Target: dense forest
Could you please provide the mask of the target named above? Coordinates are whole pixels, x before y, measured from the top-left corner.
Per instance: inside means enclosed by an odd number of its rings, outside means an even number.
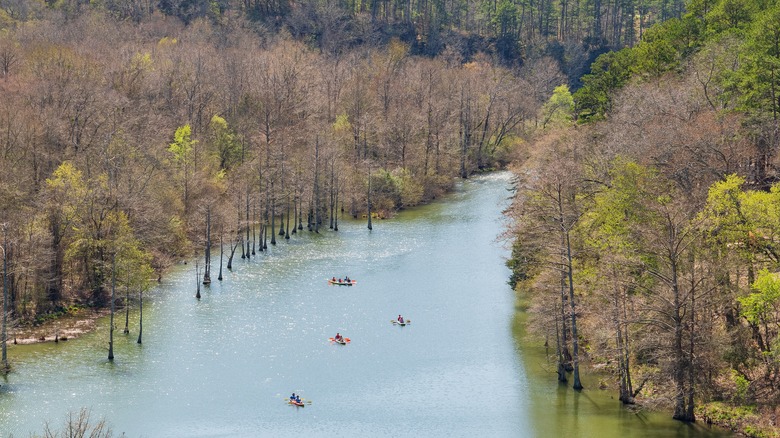
[[[518,194],[510,213],[514,218],[513,281],[535,317],[534,325],[548,340],[561,380],[581,389],[580,365],[586,363],[606,371],[603,386],[613,387],[622,403],[664,406],[680,421],[714,421],[750,436],[778,436],[777,406],[780,399],[780,287],[778,243],[780,204],[778,178],[778,121],[780,106],[780,5],[775,1],[690,1],[686,14],[649,29],[639,45],[599,56],[571,99],[559,94],[555,124],[537,133],[517,160]]]
[[[513,283],[535,317],[534,328],[552,344],[560,378],[580,388],[579,365],[584,362],[607,371],[604,386],[616,388],[623,403],[669,407],[680,421],[713,420],[756,436],[768,436],[777,422],[780,281],[776,238],[780,206],[777,165],[780,96],[780,6],[772,0],[559,0],[428,1],[142,0],[72,1],[0,0],[0,195],[5,303],[12,323],[35,323],[81,306],[105,307],[114,286],[140,293],[170,264],[224,242],[229,269],[233,257],[254,257],[297,234],[337,230],[340,216],[373,219],[434,199],[449,190],[455,178],[511,164],[518,175],[516,201],[507,213],[513,217]]]
[[[503,65],[487,52],[474,53],[467,61],[459,55],[432,57],[411,55],[411,45],[390,34],[384,43],[364,43],[332,54],[291,35],[289,24],[272,31],[260,22],[222,10],[216,17],[174,17],[154,9],[132,21],[110,5],[20,3],[6,5],[0,39],[0,218],[7,285],[5,302],[13,322],[37,322],[69,311],[72,306],[106,307],[112,289],[143,291],[169,264],[225,243],[229,270],[234,256],[253,257],[284,239],[295,238],[297,233],[336,229],[341,215],[370,219],[386,217],[399,209],[428,201],[449,190],[455,178],[505,165],[543,101],[565,78],[553,59],[543,58],[523,69]],[[210,265],[206,265],[203,280],[212,280]],[[389,35],[377,29],[372,35]]]

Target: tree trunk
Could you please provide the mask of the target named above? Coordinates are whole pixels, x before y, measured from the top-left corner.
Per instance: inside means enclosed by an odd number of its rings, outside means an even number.
[[[236,238],[234,244],[231,244],[231,250],[228,261],[227,266],[227,270],[232,270],[232,263],[235,253],[236,250],[240,242],[241,237],[241,233],[239,230],[239,234]]]
[[[126,315],[125,326],[123,332],[125,335],[129,334],[129,302],[130,294],[129,279],[126,285],[125,308],[125,317]]]
[[[368,182],[367,187],[368,185],[367,194],[367,215],[368,221],[367,228],[372,231],[372,222],[371,199],[371,168],[369,163],[368,168]]]
[[[196,267],[195,265],[196,271],[196,299],[200,300],[201,299],[200,286],[200,276],[198,263],[196,260]]]
[[[256,229],[257,219],[256,208],[253,207],[252,212],[252,249],[251,253],[253,256],[256,255]]]
[[[247,185],[246,202],[246,221],[247,225],[246,232],[246,257],[248,260],[251,256],[250,253],[250,227],[254,227],[252,226],[255,225],[250,223],[250,197],[249,188]]]
[[[2,245],[3,253],[3,303],[2,326],[1,343],[2,341],[2,370],[4,374],[8,372],[9,369],[7,357],[7,336],[8,294],[8,266],[7,262],[8,254],[7,231],[7,225],[3,224],[3,247]]]
[[[289,193],[286,198],[286,216],[285,235],[285,239],[288,240],[290,239],[290,208]]]
[[[319,217],[319,199],[320,195],[319,190],[319,139],[317,138],[315,145],[315,158],[314,169],[315,173],[314,177],[313,196],[313,206],[314,210],[313,215],[314,227],[314,231],[319,234],[319,226],[320,222]]]
[[[205,264],[204,269],[203,284],[207,285],[211,283],[210,274],[211,258],[210,251],[211,247],[210,234],[210,206],[208,206],[207,209],[206,239],[205,246]]]
[[[223,242],[223,231],[221,227],[220,236],[220,260],[219,269],[218,280],[221,281],[223,280],[223,255],[224,251]]]
[[[112,258],[112,285],[110,313],[110,326],[109,345],[108,360],[112,362],[114,358],[113,347],[114,318],[115,306],[115,300],[116,278],[116,267],[115,258],[115,253]]]
[[[143,310],[143,288],[139,289],[139,332],[137,340],[137,343],[140,344],[142,343],[142,332]]]
[[[271,192],[273,196],[271,203],[271,227],[270,231],[271,237],[271,244],[276,245],[275,222],[275,203],[276,205],[275,198],[274,187],[274,183],[272,180],[271,185]]]
[[[574,379],[573,386],[574,390],[579,390],[583,389],[580,378],[579,371],[579,348],[576,317],[576,307],[573,280],[573,272],[570,237],[568,232],[566,232],[567,267],[567,271],[569,290],[569,300],[571,316],[572,345],[573,347],[573,375]]]
[[[335,208],[334,217],[334,231],[338,231],[338,217],[339,213],[338,204],[339,199],[338,196],[338,179],[337,177],[335,181],[336,187],[334,195],[334,210]]]

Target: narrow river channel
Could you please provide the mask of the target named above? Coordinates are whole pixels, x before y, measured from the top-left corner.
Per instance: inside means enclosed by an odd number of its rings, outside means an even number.
[[[116,324],[120,328],[113,364],[107,361],[108,322],[103,320],[98,331],[69,342],[9,347],[9,359],[15,369],[0,386],[0,438],[42,433],[45,421],[59,427],[69,412],[89,407],[94,418],[105,418],[116,433],[124,432],[128,437],[385,436],[453,437],[460,436],[523,437],[700,437],[717,435],[702,426],[686,426],[668,419],[669,414],[632,414],[622,409],[610,393],[594,389],[597,383],[584,379],[586,390],[579,394],[558,386],[540,347],[522,335],[522,313],[516,312],[514,294],[507,284],[508,271],[504,264],[509,250],[496,240],[503,227],[501,210],[508,205],[510,177],[506,172],[467,180],[445,199],[376,223],[370,232],[363,221],[341,221],[339,232],[325,231],[318,235],[306,231],[247,261],[239,258],[224,280],[202,290],[202,300],[196,300],[194,266],[178,265],[147,298],[144,310],[144,344],[137,345],[137,314],[131,314],[131,335],[122,336],[123,318]],[[348,276],[359,281],[356,286],[328,286],[326,278]],[[313,402],[299,409],[285,402],[292,391]],[[352,340],[348,345],[336,345],[327,340],[338,332]],[[390,323],[399,313],[413,322],[404,328]],[[217,261],[211,277],[216,279]]]

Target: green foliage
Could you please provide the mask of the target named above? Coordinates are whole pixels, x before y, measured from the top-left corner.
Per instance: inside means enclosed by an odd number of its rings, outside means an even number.
[[[736,371],[732,370],[732,378],[736,387],[736,394],[737,398],[741,400],[745,400],[750,383],[742,374],[736,372]]]
[[[580,121],[584,122],[601,119],[608,113],[612,105],[612,93],[626,84],[631,78],[632,69],[636,61],[636,52],[630,49],[625,49],[615,52],[610,52],[599,56],[591,66],[591,73],[582,77],[583,86],[575,92],[574,97],[576,112]]]
[[[421,180],[414,177],[414,175],[407,169],[402,169],[395,172],[394,181],[400,193],[401,201],[401,207],[406,207],[418,205],[423,201],[424,189]]]
[[[542,107],[542,113],[543,127],[550,125],[558,127],[566,126],[573,120],[574,112],[574,100],[567,84],[563,84],[555,88],[551,97]]]
[[[706,16],[708,22],[712,32],[716,34],[732,30],[743,30],[749,25],[751,20],[759,6],[757,1],[753,0],[722,0],[715,3],[711,10]]]
[[[191,128],[189,124],[186,124],[175,131],[173,143],[170,144],[168,149],[173,155],[176,162],[180,164],[185,164],[190,161],[194,145],[197,141],[191,139]]]
[[[763,324],[770,318],[772,313],[780,302],[780,279],[776,273],[770,273],[767,269],[763,269],[758,274],[751,287],[755,292],[743,297],[737,298],[741,305],[740,314],[753,324]]]
[[[746,35],[746,40],[742,53],[742,61],[735,77],[735,82],[740,92],[740,102],[742,109],[750,112],[763,113],[769,115],[776,120],[780,111],[780,99],[776,99],[780,92],[780,4],[776,4],[763,11],[753,23]]]
[[[218,115],[214,115],[211,120],[209,126],[212,144],[219,161],[220,170],[228,170],[240,162],[241,158],[241,148],[240,143],[236,140],[235,135],[229,127],[226,120]]]
[[[539,260],[540,248],[536,247],[530,241],[519,238],[514,240],[512,247],[512,254],[506,263],[511,272],[509,283],[515,289],[517,284],[534,277],[539,271]]]
[[[652,179],[657,176],[655,172],[634,162],[618,157],[613,162],[609,173],[610,179],[608,187],[600,191],[594,196],[593,205],[583,219],[583,225],[589,229],[585,241],[590,245],[614,254],[631,254],[636,248],[637,242],[632,238],[633,227],[649,220],[647,209],[643,204],[652,195],[645,190],[652,186]]]

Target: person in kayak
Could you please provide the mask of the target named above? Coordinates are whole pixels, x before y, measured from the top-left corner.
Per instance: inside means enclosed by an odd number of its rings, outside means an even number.
[[[339,334],[341,333],[337,333],[337,334],[334,339],[334,340],[338,341],[342,341],[343,339],[343,337]]]
[[[331,282],[336,282],[337,281],[335,275],[331,280]]]
[[[299,394],[295,399],[296,403],[301,403],[301,400]]]
[[[347,283],[351,282],[350,281],[349,277],[347,276],[345,276],[345,280],[343,280]]]
[[[404,323],[404,318],[399,314],[397,319],[399,323]]]
[[[291,393],[293,394],[290,397],[290,401],[296,401],[296,398],[298,398],[295,393]]]

